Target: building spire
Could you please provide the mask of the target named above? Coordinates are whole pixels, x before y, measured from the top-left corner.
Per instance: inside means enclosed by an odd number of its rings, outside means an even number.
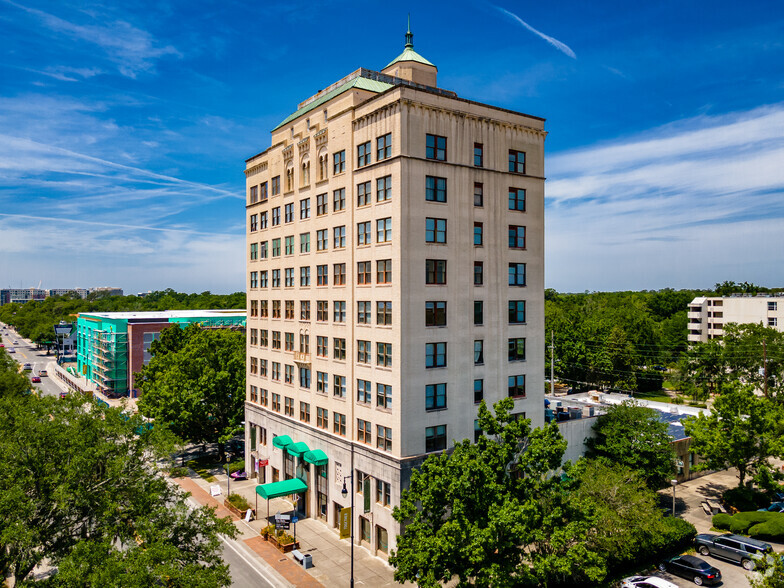
[[[410,26],[410,14],[409,12],[408,19],[408,24],[407,31],[405,37],[406,41],[405,46],[405,48],[409,48],[413,49],[413,34],[411,33]]]

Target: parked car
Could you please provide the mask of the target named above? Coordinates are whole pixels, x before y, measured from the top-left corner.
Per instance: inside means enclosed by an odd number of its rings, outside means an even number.
[[[714,585],[721,582],[721,572],[707,562],[697,557],[689,555],[683,555],[671,558],[660,563],[658,567],[662,571],[666,571],[678,576],[691,580],[698,586],[705,585]]]
[[[772,552],[772,545],[755,539],[733,534],[716,535],[712,534],[698,534],[695,539],[698,552],[702,555],[709,555],[741,564],[745,570],[752,570],[754,566],[754,556]]]
[[[622,580],[621,588],[679,588],[674,584],[661,578],[654,576],[633,576]]]
[[[773,503],[766,508],[757,509],[761,512],[763,511],[774,512],[784,512],[784,502],[778,501]]]
[[[41,378],[37,376],[32,376],[31,378],[31,382],[34,383],[39,383],[41,382]]]
[[[47,370],[39,370],[38,375],[41,377],[47,377],[48,375]]]

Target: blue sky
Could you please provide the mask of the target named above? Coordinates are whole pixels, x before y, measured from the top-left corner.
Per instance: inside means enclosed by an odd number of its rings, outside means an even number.
[[[784,5],[780,1],[714,2],[553,1],[546,3],[450,1],[401,6],[366,2],[243,2],[165,1],[120,3],[0,0],[0,286],[119,286],[130,292],[170,287],[185,291],[229,292],[244,289],[244,159],[269,146],[269,130],[296,108],[296,104],[357,68],[379,69],[400,53],[409,9],[416,50],[439,67],[439,85],[466,97],[546,118],[546,286],[565,291],[707,287],[727,279],[784,287]]]

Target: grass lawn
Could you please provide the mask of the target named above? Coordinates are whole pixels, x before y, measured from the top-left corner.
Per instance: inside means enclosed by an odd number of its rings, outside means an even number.
[[[650,392],[636,392],[633,394],[634,398],[642,399],[659,402],[668,403],[673,403],[674,398],[669,396],[663,392],[659,391],[654,391]]]

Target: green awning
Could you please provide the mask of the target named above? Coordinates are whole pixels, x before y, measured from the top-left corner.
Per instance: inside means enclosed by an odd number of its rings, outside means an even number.
[[[297,457],[301,457],[305,453],[309,451],[309,447],[303,442],[296,442],[298,443],[293,443],[286,446],[286,451],[291,455]]]
[[[298,478],[294,478],[286,480],[256,486],[256,493],[263,498],[268,499],[300,493],[307,491],[307,484]]]
[[[282,449],[289,445],[293,442],[290,436],[286,435],[281,435],[273,438],[273,445],[278,448]]]
[[[306,452],[303,457],[305,462],[318,466],[322,466],[328,464],[328,458],[324,451],[317,449]]]

